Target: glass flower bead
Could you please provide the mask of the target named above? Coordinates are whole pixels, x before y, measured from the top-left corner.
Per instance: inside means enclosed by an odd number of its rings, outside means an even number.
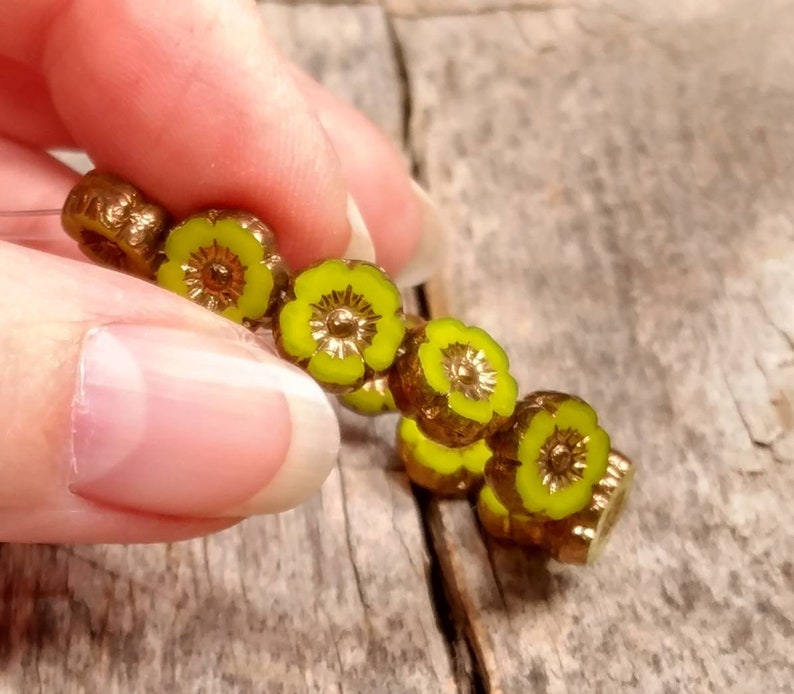
[[[286,264],[276,250],[273,234],[263,222],[250,213],[224,210],[211,210],[187,218],[169,232],[164,245],[165,258],[157,273],[157,284],[185,297],[229,319],[253,328],[265,323],[273,312],[288,283],[288,272]]]
[[[493,433],[506,424],[515,407],[517,396],[517,385],[509,370],[508,358],[502,348],[482,329],[468,326],[455,319],[443,318],[431,320],[410,330],[402,349],[389,375],[389,384],[398,408],[407,416],[415,419],[422,432],[432,439],[447,446],[466,446]]]
[[[593,488],[606,473],[610,448],[610,436],[598,425],[596,413],[587,403],[577,397],[555,392],[535,392],[518,403],[511,425],[489,439],[495,453],[485,469],[486,479],[498,498],[512,513],[528,515],[555,520],[565,518],[585,508],[591,500]]]
[[[169,216],[164,208],[147,200],[137,188],[113,175],[94,170],[85,174],[70,192],[62,209],[61,222],[66,233],[78,242],[80,250],[95,263],[147,279],[153,279],[161,258],[159,251],[161,240],[169,222]]]
[[[489,535],[501,540],[507,540],[525,547],[541,547],[546,548],[548,535],[548,522],[540,521],[530,517],[513,514],[501,503],[490,486],[484,484],[479,492],[477,502],[477,515],[483,527]]]
[[[396,406],[388,384],[387,376],[380,376],[366,382],[358,390],[339,396],[340,403],[347,408],[361,415],[372,416],[395,412]]]
[[[623,511],[633,484],[635,469],[633,463],[626,456],[614,450],[609,453],[607,471],[595,487],[591,500],[585,509],[565,519],[548,524],[546,545],[552,557],[563,563],[576,564],[592,564],[598,559],[611,536],[612,531]]]
[[[366,382],[382,374],[391,367],[405,334],[405,327],[400,293],[385,273],[375,265],[362,261],[332,259],[320,262],[298,274],[293,280],[288,298],[281,307],[273,326],[276,344],[282,356],[303,368],[328,391],[340,394],[356,391]]]
[[[464,447],[449,448],[430,439],[419,430],[416,422],[407,418],[401,418],[397,431],[397,445],[398,453],[411,480],[419,486],[445,496],[455,496],[464,494],[482,482],[485,463],[491,457],[491,451],[486,442],[481,440]]]

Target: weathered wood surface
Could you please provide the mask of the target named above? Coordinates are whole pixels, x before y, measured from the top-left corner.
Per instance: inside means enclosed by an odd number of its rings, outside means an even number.
[[[792,682],[794,432],[794,6],[784,0],[588,1],[576,4],[487,0],[389,0],[383,5],[270,5],[263,10],[272,32],[290,55],[362,108],[398,141],[409,115],[407,149],[454,231],[441,278],[428,291],[431,308],[482,324],[506,344],[524,386],[572,389],[594,402],[617,443],[641,464],[635,496],[601,564],[585,570],[559,566],[481,540],[468,504],[416,500],[395,464],[389,419],[374,424],[344,417],[346,444],[338,469],[315,500],[281,517],[255,519],[207,540],[155,547],[0,547],[0,692],[516,692],[785,692]]]
[[[570,8],[398,22],[412,92],[412,143],[426,178],[460,236],[430,301],[435,310],[478,320],[505,342],[524,385],[576,391],[596,404],[615,441],[642,465],[633,502],[599,566],[579,572],[481,543],[466,504],[434,504],[429,511],[433,542],[488,685],[494,691],[784,692],[792,687],[792,560],[794,400],[794,52],[788,38],[794,30],[794,5],[782,2],[674,3],[630,2],[589,10]]]

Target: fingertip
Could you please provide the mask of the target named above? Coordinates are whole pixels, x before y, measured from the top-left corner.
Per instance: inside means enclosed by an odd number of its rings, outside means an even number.
[[[345,184],[333,146],[289,74],[286,64],[264,33],[254,4],[147,0],[113,3],[102,0],[78,0],[69,4],[48,33],[42,66],[56,109],[78,145],[85,149],[98,166],[135,184],[179,218],[213,206],[248,210],[260,216],[275,231],[282,252],[294,267],[342,254],[350,237]]]
[[[298,68],[292,65],[291,72],[297,84],[315,110],[338,155],[347,187],[355,201],[361,218],[369,232],[377,261],[389,274],[400,277],[402,287],[418,284],[429,279],[439,266],[445,237],[437,208],[428,195],[410,176],[407,159],[395,144],[361,113],[334,95]]]
[[[296,507],[317,492],[336,464],[340,445],[340,432],[336,415],[327,396],[316,383],[299,370],[280,362],[278,372],[279,390],[285,394],[291,420],[291,437],[284,461],[279,470],[263,489],[246,502],[224,513],[236,516],[246,516],[281,512]]]
[[[335,415],[323,391],[303,372],[272,355],[249,344],[153,326],[124,324],[94,328],[86,337],[79,363],[77,388],[72,407],[69,486],[73,492],[96,503],[148,513],[195,517],[232,517],[273,512],[292,507],[318,489],[337,459],[339,434]]]

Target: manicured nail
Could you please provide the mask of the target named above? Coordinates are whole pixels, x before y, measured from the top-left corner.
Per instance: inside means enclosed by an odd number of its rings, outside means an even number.
[[[69,485],[73,493],[101,504],[157,514],[185,517],[237,517],[289,509],[316,491],[335,463],[339,446],[338,423],[326,396],[309,377],[265,351],[244,342],[151,326],[116,325],[94,329],[85,338],[72,410]]]
[[[421,284],[430,279],[439,269],[445,244],[445,231],[437,208],[425,190],[416,182],[412,181],[412,188],[421,204],[421,228],[418,246],[412,257],[397,275],[396,280],[397,285],[401,287],[409,287]]]
[[[351,230],[351,236],[347,247],[343,255],[344,258],[352,260],[362,260],[375,263],[376,256],[373,242],[368,229],[363,219],[359,209],[355,201],[352,196],[348,194],[347,203],[347,212]]]
[[[94,164],[85,152],[79,150],[64,148],[55,148],[49,150],[49,154],[78,173],[83,174],[94,168]]]

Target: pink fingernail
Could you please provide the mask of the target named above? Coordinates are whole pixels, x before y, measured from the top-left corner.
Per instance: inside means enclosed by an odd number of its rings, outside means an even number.
[[[317,489],[335,462],[339,442],[338,425],[326,397],[311,379],[268,353],[245,344],[187,332],[148,326],[117,325],[93,329],[85,339],[73,407],[69,488],[76,494],[103,504],[152,513],[192,517],[243,515],[280,510],[296,504]]]

